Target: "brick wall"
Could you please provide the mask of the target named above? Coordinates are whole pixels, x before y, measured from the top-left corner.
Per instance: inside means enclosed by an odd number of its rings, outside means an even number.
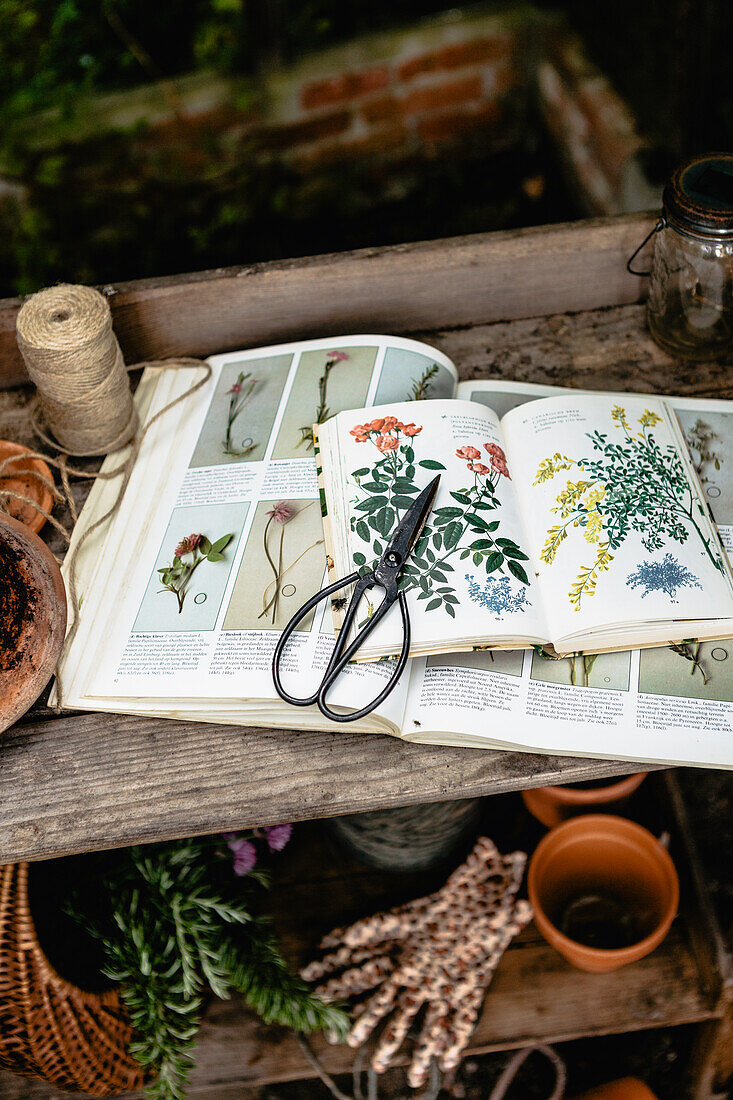
[[[28,120],[26,139],[39,158],[64,149],[72,188],[113,188],[121,170],[116,152],[105,157],[104,147],[124,133],[129,187],[161,175],[205,185],[218,171],[235,173],[259,163],[283,166],[302,182],[291,201],[307,204],[309,190],[344,166],[359,172],[369,202],[394,194],[404,171],[418,173],[421,161],[443,157],[466,158],[521,144],[527,132],[529,111],[537,106],[582,209],[596,215],[658,206],[659,194],[646,183],[638,158],[645,145],[631,113],[603,75],[590,63],[580,40],[557,18],[528,5],[502,9],[477,7],[449,12],[405,29],[372,35],[309,56],[290,66],[265,72],[254,84],[202,72],[176,80],[177,110],[156,85],[85,101],[69,119],[49,114]]]
[[[616,92],[606,77],[590,60],[581,40],[560,23],[546,28],[536,74],[536,95],[541,115],[552,137],[568,179],[583,210],[592,215],[605,215],[653,208],[662,204],[659,189],[650,185],[645,177],[640,156],[646,147],[646,141],[639,132],[637,122],[626,103]]]
[[[516,7],[505,14],[479,8],[449,13],[403,30],[372,35],[310,56],[288,67],[264,73],[254,85],[200,74],[176,82],[181,104],[176,117],[154,87],[100,98],[77,112],[70,124],[51,116],[31,124],[38,146],[93,141],[117,128],[130,131],[140,127],[139,143],[152,149],[193,147],[203,133],[226,134],[230,150],[245,149],[247,157],[277,158],[305,174],[356,158],[382,164],[435,155],[443,148],[476,139],[486,149],[516,140],[523,122],[529,90],[529,45],[538,17],[533,8]]]
[[[526,10],[524,18],[454,13],[440,23],[364,41],[362,48],[347,55],[334,50],[318,59],[324,75],[305,77],[286,106],[294,117],[284,122],[269,120],[262,136],[264,145],[276,140],[297,168],[306,171],[356,157],[398,160],[419,155],[435,156],[440,147],[475,137],[489,146],[515,140],[527,100],[527,41],[534,14]]]

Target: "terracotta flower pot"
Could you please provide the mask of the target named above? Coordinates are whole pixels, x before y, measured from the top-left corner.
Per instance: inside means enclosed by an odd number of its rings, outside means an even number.
[[[587,815],[560,824],[543,838],[532,856],[528,873],[528,890],[537,929],[572,965],[589,972],[607,972],[637,960],[653,951],[666,936],[679,905],[679,885],[676,870],[668,853],[650,832],[634,822],[609,815]]]
[[[572,817],[596,811],[607,813],[618,813],[647,776],[648,772],[640,772],[611,781],[606,785],[594,787],[562,786],[551,786],[526,790],[521,792],[526,808],[543,824],[551,828]]]
[[[53,483],[53,476],[48,466],[42,459],[27,457],[11,462],[0,478],[0,491],[5,490],[13,492],[33,500],[46,512],[50,512],[53,502],[51,491],[35,477],[30,475],[29,471],[34,471]],[[29,504],[9,499],[7,506],[8,513],[36,533],[40,531],[46,521],[42,513]],[[33,454],[28,448],[16,443],[0,439],[0,467],[9,457]]]
[[[575,1100],[657,1100],[655,1094],[638,1078],[627,1077],[590,1090],[575,1098]]]
[[[4,513],[0,513],[0,733],[9,726],[27,710],[44,688],[54,670],[64,641],[66,624],[66,600],[63,579],[55,559],[44,542],[21,523]]]

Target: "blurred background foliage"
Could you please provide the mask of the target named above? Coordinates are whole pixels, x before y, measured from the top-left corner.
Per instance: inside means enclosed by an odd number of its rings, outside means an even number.
[[[478,145],[468,152],[472,170],[448,157],[429,159],[403,178],[387,201],[373,205],[374,182],[363,166],[346,164],[305,182],[280,158],[254,158],[245,141],[234,146],[225,133],[212,130],[193,134],[183,118],[184,140],[147,148],[140,128],[118,129],[92,141],[66,142],[65,137],[93,95],[157,84],[161,95],[175,101],[174,77],[204,69],[239,78],[243,105],[261,67],[288,62],[359,33],[399,25],[445,8],[444,0],[191,0],[153,4],[139,0],[0,0],[0,175],[6,186],[22,186],[23,200],[14,205],[11,232],[0,234],[0,294],[23,294],[58,280],[96,283],[532,223],[572,212],[560,186],[533,197],[521,185],[544,161],[538,126],[530,125],[519,148],[486,154]],[[59,143],[37,142],[34,120],[50,113],[58,119]]]
[[[282,159],[254,160],[245,142],[236,149],[215,131],[198,134],[194,149],[169,145],[140,155],[140,131],[118,130],[93,143],[39,143],[34,139],[33,119],[53,111],[61,124],[80,115],[89,96],[157,84],[164,95],[176,96],[169,79],[203,69],[242,79],[242,96],[260,68],[290,61],[353,36],[433,16],[445,9],[445,0],[171,0],[0,0],[0,201],[13,211],[10,230],[0,230],[0,294],[25,293],[61,278],[94,283],[432,236],[511,227],[580,216],[565,188],[543,128],[528,109],[521,141],[504,151],[471,150],[471,170],[447,156],[425,160],[379,208],[368,204],[372,180],[355,166],[346,165],[306,187]],[[582,0],[536,0],[536,7],[561,9],[583,34],[591,52],[636,111],[652,140],[650,171],[661,178],[676,159],[707,146],[733,146],[733,107],[726,48],[733,36],[733,4],[719,0],[615,0],[602,6]]]

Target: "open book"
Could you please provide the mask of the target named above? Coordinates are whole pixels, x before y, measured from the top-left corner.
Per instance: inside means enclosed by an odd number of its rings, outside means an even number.
[[[440,470],[442,478],[435,506],[401,578],[411,614],[413,657],[483,647],[510,649],[544,644],[554,656],[674,643],[687,638],[718,639],[733,635],[733,579],[675,412],[663,399],[591,395],[568,392],[512,409],[501,418],[484,404],[458,400],[431,401],[418,409],[408,402],[342,413],[317,427],[326,515],[326,537],[336,576],[371,568],[417,493]],[[390,615],[373,631],[360,653],[366,661],[400,652],[401,623]]]
[[[270,662],[279,632],[297,607],[322,586],[327,576],[311,425],[356,405],[405,407],[402,423],[424,426],[444,399],[466,399],[483,431],[489,420],[481,411],[528,413],[536,399],[569,392],[500,381],[459,383],[455,366],[440,352],[414,341],[382,336],[349,336],[214,356],[206,387],[159,419],[147,434],[120,509],[108,527],[92,532],[77,560],[82,599],[78,633],[61,661],[62,705],[83,709],[284,728],[328,729],[328,721],[315,709],[289,707],[276,696]],[[398,687],[376,711],[349,728],[432,743],[733,767],[733,644],[704,642],[675,653],[666,648],[551,661],[532,650],[457,653],[412,659]],[[724,401],[675,400],[672,407],[680,418],[725,545],[733,545],[733,408]],[[301,626],[290,649],[286,689],[304,695],[321,676],[334,642],[331,608],[323,605]],[[377,695],[389,674],[390,661],[351,665],[328,698],[335,706],[362,707]],[[135,396],[143,423],[192,384],[191,371],[145,372]],[[74,543],[116,495],[116,481],[97,481],[74,531]],[[465,567],[483,591],[489,576],[470,556]],[[502,574],[520,594],[520,578],[505,569]],[[526,558],[513,557],[518,564],[532,581]],[[107,471],[119,466],[119,454],[106,459]],[[700,578],[699,563],[687,567]],[[562,454],[572,455],[564,438]]]

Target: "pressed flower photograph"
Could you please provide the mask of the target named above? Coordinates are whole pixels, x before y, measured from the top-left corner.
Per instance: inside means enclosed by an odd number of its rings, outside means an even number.
[[[253,435],[246,435],[239,440],[234,434],[237,422],[244,412],[246,406],[259,384],[258,378],[253,377],[250,371],[240,370],[236,380],[225,394],[229,399],[227,413],[227,420],[225,437],[223,441],[223,448],[224,454],[234,457],[243,457],[253,452],[256,446]]]
[[[224,534],[213,542],[208,536],[202,533],[192,533],[182,538],[173,551],[172,561],[157,570],[162,587],[160,592],[169,592],[175,596],[178,604],[178,613],[182,615],[185,600],[197,569],[206,562],[213,563],[225,560],[224,551],[234,537],[232,533]]]
[[[729,640],[692,642],[680,646],[645,649],[640,652],[639,677],[639,690],[648,694],[698,699],[721,703],[733,703],[733,641]]]
[[[376,390],[371,403],[375,406],[385,405],[398,401],[410,400],[417,401],[441,399],[451,399],[454,395],[456,378],[446,365],[434,358],[409,348],[390,347],[386,350]]]
[[[717,525],[733,525],[733,413],[721,411],[706,411],[702,417],[697,410],[676,408],[675,410],[686,438],[693,464],[701,482],[705,498],[710,507]]]
[[[540,682],[583,688],[591,688],[625,692],[629,690],[630,682],[630,653],[626,651],[582,656],[578,655],[559,659],[549,659],[534,650],[532,654],[531,679]]]
[[[312,426],[344,410],[359,407],[365,403],[377,353],[376,347],[361,347],[335,344],[330,347],[308,350],[301,355],[292,387],[287,397],[273,451],[273,459],[295,459],[314,458]]]
[[[265,454],[293,357],[287,352],[273,355],[234,360],[223,365],[218,378],[212,387],[206,416],[200,430],[190,463],[191,468],[249,463],[262,460]]]
[[[321,587],[326,566],[326,559],[320,513],[317,502],[306,499],[262,501],[257,505],[224,621],[224,628],[228,630],[264,630],[282,629],[300,605]],[[310,614],[300,625],[301,630],[310,630],[314,618]]]
[[[201,631],[214,629],[237,552],[240,538],[250,505],[241,502],[235,504],[188,506],[173,509],[168,523],[133,626],[134,632],[155,631]]]

